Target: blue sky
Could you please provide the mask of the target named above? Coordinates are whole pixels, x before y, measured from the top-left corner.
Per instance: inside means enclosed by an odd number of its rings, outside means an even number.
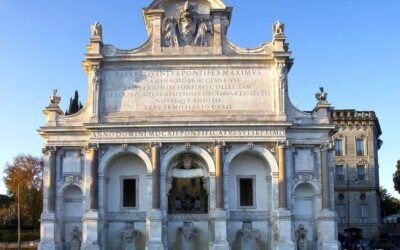
[[[255,47],[272,39],[271,24],[278,19],[286,22],[286,33],[295,62],[289,76],[289,92],[292,102],[302,110],[311,110],[315,104],[314,93],[323,85],[328,93],[329,100],[337,109],[354,108],[360,110],[375,110],[379,118],[383,132],[382,138],[384,143],[379,155],[380,159],[380,183],[398,198],[398,193],[394,191],[391,176],[395,169],[396,162],[400,157],[399,144],[400,140],[398,106],[400,87],[400,71],[398,61],[400,57],[400,0],[375,1],[371,0],[356,1],[342,0],[290,0],[284,1],[228,0],[226,4],[234,7],[232,20],[228,36],[233,43],[243,47]],[[84,100],[86,99],[87,79],[81,65],[90,34],[89,25],[99,20],[103,25],[104,41],[115,45],[119,48],[126,49],[137,47],[147,39],[140,8],[148,6],[151,1],[137,0],[96,1],[92,0],[42,0],[38,1],[16,0],[0,0],[0,162],[1,172],[4,165],[19,153],[41,154],[42,140],[36,131],[44,122],[42,111],[48,102],[48,96],[52,88],[57,88],[63,99],[62,106],[65,111],[70,97],[76,88]],[[6,192],[3,184],[0,184],[0,193]]]

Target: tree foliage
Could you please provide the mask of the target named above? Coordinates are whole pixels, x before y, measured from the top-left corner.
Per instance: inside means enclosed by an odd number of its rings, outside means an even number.
[[[81,108],[82,110],[83,105],[82,104],[79,100],[79,95],[77,90],[75,90],[74,97],[72,98],[71,96],[70,101],[70,102],[68,110],[65,113],[65,115],[71,115],[77,113]]]
[[[34,157],[30,155],[17,155],[11,164],[7,163],[4,169],[4,181],[8,189],[9,194],[14,198],[15,202],[20,201],[21,219],[23,223],[33,225],[38,225],[41,211],[42,211],[42,197],[43,175],[43,163],[42,159]],[[19,198],[17,194],[18,188],[18,182],[19,184]]]
[[[398,213],[400,209],[400,201],[396,198],[391,196],[391,195],[385,188],[381,187],[380,188],[380,195],[381,209],[382,217],[387,216]]]
[[[393,178],[394,186],[395,190],[399,192],[400,194],[400,160],[397,161],[396,170],[394,174],[393,173]]]

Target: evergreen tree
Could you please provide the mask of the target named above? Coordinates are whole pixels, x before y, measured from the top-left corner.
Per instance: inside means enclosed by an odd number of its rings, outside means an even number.
[[[396,169],[397,168],[394,174],[393,173],[393,178],[394,186],[395,190],[399,192],[400,194],[400,160],[398,160],[397,163]]]
[[[81,108],[82,110],[83,105],[79,101],[79,95],[77,90],[76,89],[74,95],[73,99],[71,96],[70,101],[70,102],[68,110],[65,113],[65,115],[71,115],[77,113]]]

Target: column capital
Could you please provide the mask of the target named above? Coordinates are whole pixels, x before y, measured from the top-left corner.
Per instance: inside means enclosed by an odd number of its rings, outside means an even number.
[[[320,145],[321,152],[322,151],[329,151],[333,150],[333,145],[332,141],[327,141],[325,142]]]
[[[278,150],[280,148],[286,149],[289,145],[289,142],[286,140],[281,140],[283,141],[279,141],[277,142],[277,146]]]
[[[57,152],[57,148],[54,146],[46,146],[42,148],[42,152],[44,155],[51,154],[55,154]]]
[[[89,144],[85,145],[85,150],[89,151],[92,150],[99,150],[99,146],[100,147],[98,143],[87,143]]]
[[[162,147],[162,143],[160,142],[151,142],[150,145],[151,148],[155,147],[160,148]]]
[[[225,142],[223,141],[215,141],[214,143],[214,147],[222,148],[225,147]]]

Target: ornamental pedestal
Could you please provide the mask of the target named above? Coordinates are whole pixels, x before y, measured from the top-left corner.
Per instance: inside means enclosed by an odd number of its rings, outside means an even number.
[[[284,208],[280,208],[274,215],[275,224],[275,228],[273,231],[273,238],[274,240],[273,245],[273,249],[280,250],[294,250],[295,246],[292,240],[292,216],[291,211],[288,210]]]
[[[40,225],[40,232],[41,238],[38,247],[39,250],[54,250],[58,248],[58,246],[56,242],[56,232],[57,224],[55,220],[55,216],[54,213],[50,212],[44,212],[41,214]]]
[[[318,224],[317,222],[318,228],[317,227],[318,233],[318,249],[329,250],[336,250],[340,249],[340,245],[338,240],[336,240],[337,236],[337,231],[336,222],[335,218],[336,216],[335,212],[328,209],[323,209],[320,214],[318,218]]]
[[[159,209],[153,209],[147,213],[146,222],[146,229],[147,239],[146,250],[163,250],[164,248],[162,241],[162,217],[161,210]]]
[[[225,210],[221,209],[215,209],[217,210],[211,212],[210,215],[214,223],[212,223],[214,227],[212,231],[215,233],[213,235],[214,239],[210,244],[210,248],[208,249],[215,250],[228,250],[230,249],[229,244],[227,241],[227,213]]]
[[[97,250],[101,248],[99,248],[98,239],[98,213],[97,211],[89,210],[85,215],[83,219],[82,228],[82,242],[81,249],[84,250]]]

